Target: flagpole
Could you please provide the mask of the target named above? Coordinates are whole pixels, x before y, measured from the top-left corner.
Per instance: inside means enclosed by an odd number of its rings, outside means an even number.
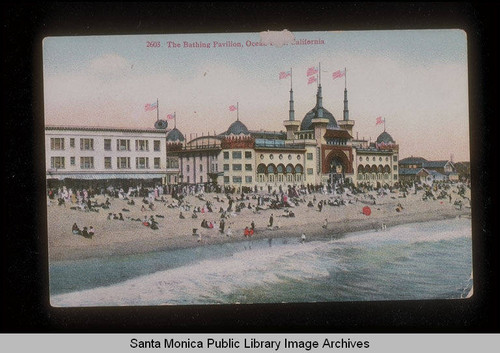
[[[176,128],[176,113],[174,110],[174,128]]]
[[[239,102],[237,102],[237,119],[239,122]]]
[[[293,87],[293,79],[292,68],[290,68],[290,74],[291,80],[290,78],[291,85],[291,89],[293,89],[292,85]]]
[[[157,97],[157,122],[159,119],[159,102]]]

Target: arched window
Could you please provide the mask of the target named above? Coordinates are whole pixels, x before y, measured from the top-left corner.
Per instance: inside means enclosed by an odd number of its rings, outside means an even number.
[[[296,174],[299,174],[303,173],[303,168],[301,164],[298,164],[295,166],[295,170]]]
[[[283,164],[279,164],[277,167],[277,173],[284,173],[285,169],[284,165]]]
[[[359,165],[361,166],[358,166],[358,173],[360,174],[365,172],[365,169],[363,165]]]
[[[259,164],[257,168],[257,172],[258,174],[262,174],[266,173],[266,166],[263,164]]]
[[[270,164],[267,166],[267,170],[268,174],[272,174],[276,173],[276,168],[274,164]]]
[[[294,172],[294,168],[292,164],[288,164],[286,167],[286,173],[289,174],[293,174]]]

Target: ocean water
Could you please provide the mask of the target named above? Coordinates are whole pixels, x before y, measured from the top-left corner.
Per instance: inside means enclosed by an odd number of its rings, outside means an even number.
[[[368,231],[352,233],[337,238],[301,243],[299,239],[265,239],[129,256],[50,263],[50,304],[57,307],[94,306],[183,305],[199,304],[274,303],[395,300],[455,299],[464,298],[472,287],[472,248],[470,219],[457,218],[448,220],[403,225],[389,228],[383,231]]]

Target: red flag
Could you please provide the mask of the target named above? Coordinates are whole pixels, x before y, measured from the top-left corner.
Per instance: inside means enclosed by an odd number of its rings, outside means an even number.
[[[290,76],[291,76],[291,72],[289,71],[285,72],[280,72],[279,75],[279,79],[284,79]]]
[[[384,123],[384,118],[383,120],[381,116],[380,116],[376,118],[376,125],[378,125]]]
[[[233,105],[232,104],[229,108],[230,111],[236,111],[237,109],[237,107]]]
[[[344,76],[345,76],[345,70],[339,70],[335,72],[332,75],[332,79],[335,79],[340,78]]]
[[[167,120],[171,120],[175,118],[175,113],[173,114],[169,114],[166,116]]]
[[[308,83],[309,84],[316,82],[317,80],[315,76],[311,76],[310,78],[309,76]]]
[[[307,76],[309,76],[314,75],[318,73],[318,71],[317,67],[312,67],[308,69],[307,72]]]

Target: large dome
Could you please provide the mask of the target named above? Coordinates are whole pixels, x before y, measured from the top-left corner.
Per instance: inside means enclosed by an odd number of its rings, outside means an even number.
[[[378,137],[376,141],[378,143],[390,144],[394,144],[395,142],[391,136],[390,134],[385,131],[378,136]]]
[[[313,127],[311,125],[312,123],[312,119],[317,118],[318,118],[318,105],[317,105],[307,113],[304,117],[301,123],[300,130],[309,130]],[[330,113],[327,109],[323,108],[322,107],[323,112],[323,116],[322,118],[330,120],[327,126],[328,129],[334,129],[338,128],[337,122],[336,121],[332,113]]]
[[[247,135],[249,134],[249,130],[247,128],[241,121],[237,120],[231,124],[228,129],[224,134],[227,135],[233,134],[234,135],[238,135],[243,134]]]
[[[173,128],[167,135],[166,140],[168,142],[175,142],[179,141],[181,142],[185,140],[185,139],[182,133],[177,128]]]

